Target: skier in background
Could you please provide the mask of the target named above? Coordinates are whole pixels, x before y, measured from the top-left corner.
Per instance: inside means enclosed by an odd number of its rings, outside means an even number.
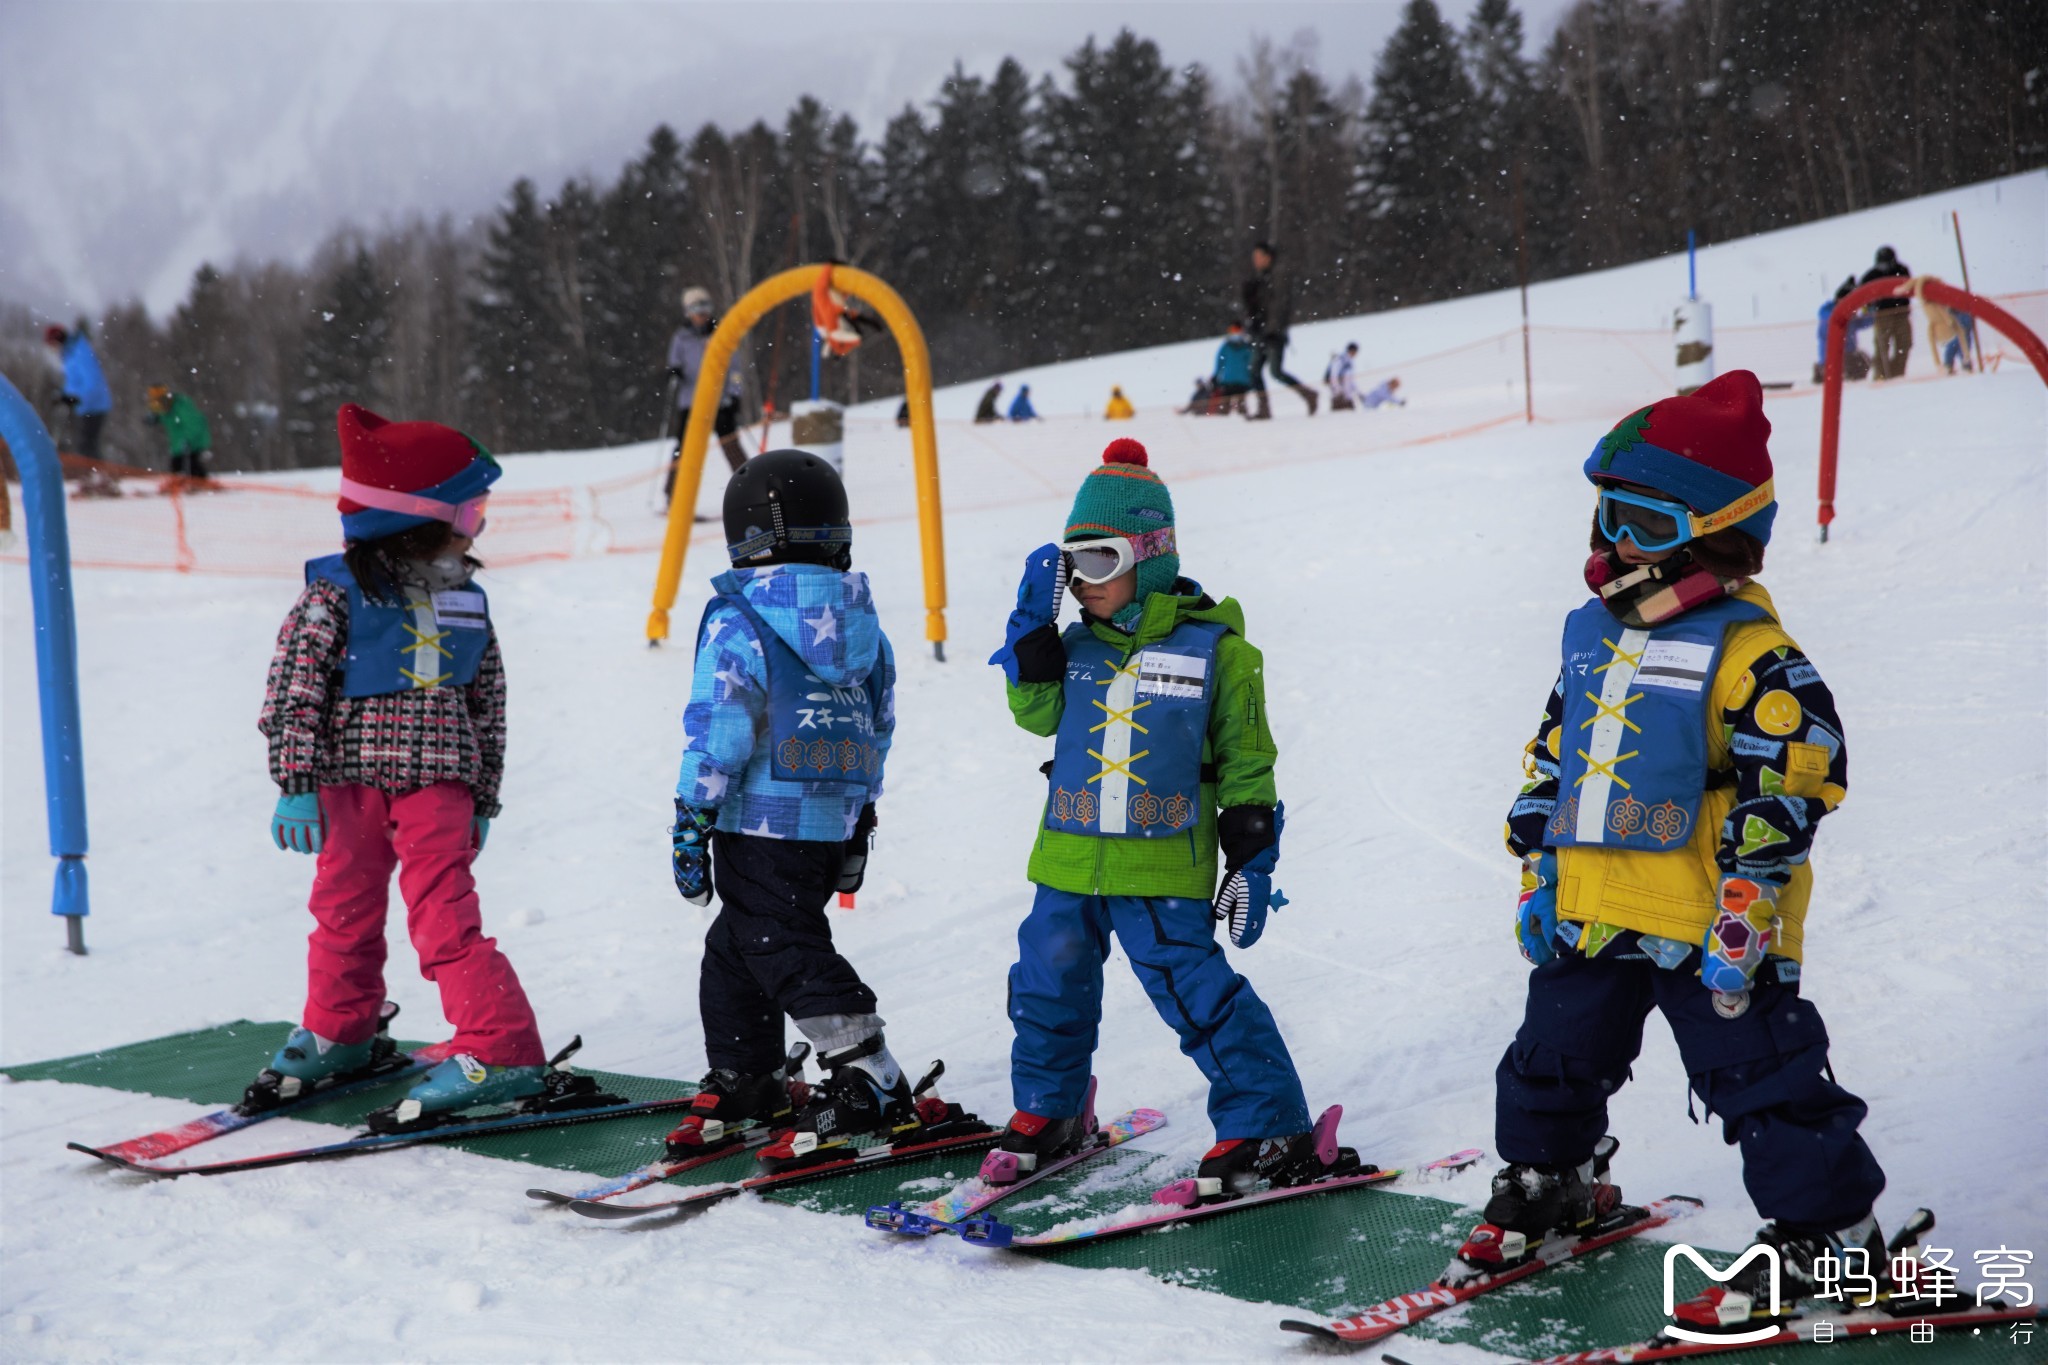
[[[1284,370],[1284,359],[1294,307],[1294,288],[1291,276],[1284,272],[1276,273],[1278,249],[1263,240],[1254,246],[1252,254],[1254,273],[1242,286],[1243,308],[1257,356],[1253,370],[1252,391],[1256,396],[1256,409],[1250,415],[1257,420],[1271,417],[1264,376],[1269,371],[1275,380],[1294,390],[1308,406],[1310,417],[1316,414],[1318,403],[1317,393]]]
[[[162,385],[154,385],[146,391],[148,412],[144,419],[147,424],[161,426],[167,439],[171,473],[202,480],[208,477],[205,464],[211,445],[210,428],[203,414],[187,395]]]
[[[1138,441],[1113,440],[1077,494],[1062,541],[1030,552],[1002,648],[989,661],[1004,668],[1009,706],[1021,729],[1055,739],[1048,793],[1028,866],[1035,901],[1018,931],[1019,958],[1009,977],[1014,1115],[983,1179],[1016,1178],[1075,1150],[1094,1135],[1090,1075],[1101,1012],[1104,962],[1118,940],[1155,1006],[1210,1082],[1209,1112],[1217,1138],[1196,1175],[1205,1202],[1356,1169],[1356,1154],[1344,1149],[1331,1167],[1318,1156],[1302,1087],[1273,1015],[1215,942],[1218,920],[1240,948],[1257,942],[1269,912],[1286,902],[1272,887],[1282,828],[1260,652],[1245,639],[1242,611],[1234,600],[1215,601],[1180,573],[1171,496]],[[1083,619],[1061,634],[1056,621],[1062,574],[1070,574]]]
[[[1325,381],[1331,391],[1330,407],[1334,410],[1354,410],[1359,400],[1355,377],[1355,363],[1359,348],[1354,340],[1341,352],[1333,354],[1326,368]]]
[[[1002,381],[995,381],[983,393],[977,405],[973,420],[977,424],[990,424],[1002,420],[998,405],[1002,388]]]
[[[678,443],[663,484],[664,508],[671,497],[683,437],[688,426],[696,387],[709,339],[718,325],[709,291],[699,286],[686,287],[682,296],[685,320],[672,336],[667,359],[670,374],[676,379],[678,407],[673,418],[672,438]],[[740,393],[738,375],[729,369],[714,420],[714,433],[732,470],[737,470],[746,460],[737,432]]]
[[[1008,420],[1012,422],[1023,422],[1041,420],[1030,399],[1030,388],[1028,384],[1020,386],[1008,410]]]
[[[1105,420],[1129,420],[1135,418],[1135,408],[1119,386],[1113,386],[1105,412]]]
[[[58,401],[70,409],[75,423],[76,453],[90,459],[98,460],[103,426],[111,408],[111,392],[99,360],[91,344],[87,320],[80,317],[70,331],[56,325],[45,327],[44,342],[59,355],[62,368],[62,383]]]
[[[281,790],[270,829],[277,848],[318,856],[312,892],[307,1004],[301,1021],[245,1096],[245,1104],[263,1108],[380,1068],[396,1050],[383,1027],[386,901],[394,867],[407,912],[406,929],[456,1035],[404,1101],[372,1118],[401,1124],[470,1107],[537,1097],[547,1088],[541,1034],[519,978],[492,938],[484,936],[472,869],[498,813],[505,744],[506,693],[502,657],[469,549],[483,528],[486,493],[502,471],[467,435],[430,421],[392,422],[351,403],[338,410],[343,552],[307,561],[305,587],[279,633],[257,726],[269,742],[269,770]]]
[[[706,906],[715,888],[721,908],[706,935],[698,995],[709,1065],[690,1119],[671,1136],[671,1145],[691,1145],[714,1119],[725,1129],[793,1120],[793,1129],[764,1149],[764,1160],[779,1162],[915,1129],[921,1121],[909,1081],[887,1047],[875,994],[835,946],[825,908],[835,893],[857,891],[864,875],[894,727],[895,662],[865,574],[852,570],[852,531],[845,488],[828,463],[802,450],[763,453],[733,475],[723,501],[731,570],[718,576],[699,630],[671,835],[674,884],[686,901]],[[817,1050],[825,1081],[796,1112],[782,1047],[786,1016]]]
[[[1873,370],[1877,379],[1884,380],[1903,377],[1912,343],[1910,316],[1910,296],[1891,298],[1880,298],[1869,305],[1874,324],[1873,349]],[[1911,278],[1910,268],[1898,259],[1892,246],[1881,246],[1876,252],[1873,265],[1861,278],[1859,284],[1866,285],[1885,279]]]
[[[1593,1229],[1621,1203],[1609,1179],[1608,1105],[1640,1051],[1643,1019],[1655,1008],[1669,1021],[1694,1094],[1742,1152],[1745,1185],[1766,1223],[1756,1240],[1777,1249],[1790,1299],[1813,1295],[1819,1257],[1864,1248],[1881,1279],[1887,1251],[1872,1210],[1885,1178],[1857,1129],[1868,1108],[1828,1071],[1826,1026],[1799,988],[1815,826],[1846,797],[1846,740],[1831,694],[1757,582],[1776,509],[1760,383],[1741,369],[1634,413],[1600,441],[1583,466],[1598,493],[1585,580],[1595,595],[1565,621],[1562,664],[1524,763],[1530,779],[1508,813],[1506,845],[1524,864],[1516,930],[1531,971],[1523,1024],[1497,1067],[1497,1149],[1503,1159],[1483,1220],[1459,1258],[1481,1272],[1537,1256],[1545,1238]],[[1713,1326],[1716,1306],[1738,1289],[1768,1311],[1762,1258],[1678,1313],[1687,1324]],[[1503,1232],[1527,1237],[1522,1253],[1503,1248]]]

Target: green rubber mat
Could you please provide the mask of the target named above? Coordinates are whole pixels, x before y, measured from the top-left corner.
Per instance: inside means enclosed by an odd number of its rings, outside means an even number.
[[[1306,1198],[1210,1222],[1055,1252],[974,1252],[989,1255],[1031,1255],[1078,1267],[1139,1269],[1168,1282],[1275,1306],[1274,1324],[1297,1308],[1332,1319],[1424,1285],[1440,1271],[1476,1214],[1444,1200],[1389,1190],[1359,1189]],[[1640,1240],[1562,1266],[1411,1328],[1412,1335],[1478,1345],[1517,1359],[1648,1338],[1661,1323],[1663,1243]],[[49,1080],[106,1087],[216,1106],[232,1104],[289,1031],[289,1024],[239,1022],[50,1062],[0,1068],[16,1081]],[[656,1158],[678,1114],[665,1114],[453,1141],[442,1145],[542,1167],[616,1176]],[[1123,1147],[995,1210],[1023,1234],[1145,1203],[1152,1189],[1186,1172],[1137,1147]],[[821,1213],[857,1216],[872,1204],[933,1199],[976,1172],[980,1152],[959,1152],[789,1188],[767,1197]],[[1945,1336],[1920,1346],[1898,1337],[1809,1349],[1843,1365],[2007,1359],[2014,1349],[2009,1335],[1986,1331],[1985,1337]],[[367,1112],[401,1093],[399,1082],[310,1106],[299,1115],[310,1121],[357,1129]],[[604,1088],[636,1100],[688,1095],[694,1087],[678,1081],[592,1071]],[[674,1177],[671,1184],[688,1187],[742,1179],[760,1170],[749,1151]],[[244,1152],[264,1146],[260,1131],[221,1140]],[[87,1142],[113,1142],[138,1134],[85,1132],[68,1136]],[[1677,1290],[1688,1295],[1708,1281],[1687,1267]],[[517,1180],[506,1182],[507,1206],[521,1198]],[[668,1231],[679,1239],[692,1236],[687,1224]]]
[[[233,1105],[291,1030],[288,1023],[238,1022],[48,1062],[0,1068],[15,1081],[49,1080],[98,1086],[216,1106]],[[555,1169],[622,1173],[660,1156],[664,1138],[681,1114],[662,1112],[595,1123],[454,1140],[439,1145]],[[405,1081],[388,1084],[310,1104],[292,1117],[359,1131],[368,1113],[402,1095]],[[695,1087],[678,1081],[585,1070],[607,1090],[635,1101],[693,1094]],[[229,1136],[169,1159],[176,1162],[202,1162],[214,1150],[244,1154],[289,1147],[292,1139],[274,1137],[261,1125],[247,1133]],[[122,1141],[138,1133],[82,1133],[68,1136],[89,1145]],[[415,1040],[400,1043],[407,1050],[424,1045]],[[163,1127],[177,1121],[166,1114]]]

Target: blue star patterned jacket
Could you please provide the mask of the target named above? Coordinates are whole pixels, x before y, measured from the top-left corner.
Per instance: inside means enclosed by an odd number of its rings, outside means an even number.
[[[883,767],[893,732],[894,653],[879,623],[866,575],[812,564],[787,564],[755,569],[734,569],[714,578],[715,598],[702,623],[690,698],[682,716],[686,738],[676,795],[690,806],[718,810],[717,828],[728,833],[783,839],[841,841],[851,837],[864,799],[879,800]],[[866,797],[845,785],[774,778],[769,745],[764,742],[769,693],[764,651],[753,621],[728,599],[741,594],[753,613],[822,681],[840,687],[864,681],[876,697],[874,745],[879,754]]]

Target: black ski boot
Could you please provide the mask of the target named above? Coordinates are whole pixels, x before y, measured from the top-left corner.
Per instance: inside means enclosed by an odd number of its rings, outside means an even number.
[[[714,1067],[703,1077],[689,1113],[666,1138],[667,1155],[672,1161],[701,1156],[720,1147],[739,1145],[747,1131],[785,1125],[809,1098],[810,1088],[801,1078],[803,1062],[810,1052],[810,1044],[800,1041],[793,1045],[783,1067],[767,1073],[750,1074]]]
[[[844,1155],[842,1150],[869,1140],[888,1142],[920,1126],[921,1120],[909,1080],[887,1048],[879,1032],[860,1043],[817,1057],[825,1076],[796,1117],[793,1131],[761,1153],[761,1160],[779,1169],[827,1154]]]
[[[1239,1198],[1264,1189],[1303,1185],[1327,1178],[1363,1172],[1356,1150],[1336,1145],[1336,1130],[1342,1107],[1334,1106],[1324,1112],[1313,1131],[1254,1139],[1221,1140],[1206,1153],[1189,1190],[1187,1181],[1167,1188],[1184,1197],[1166,1202],[1187,1202],[1184,1195],[1192,1193],[1194,1203],[1206,1204]]]
[[[1769,1257],[1758,1256],[1735,1272],[1726,1283],[1712,1285],[1674,1310],[1677,1323],[1702,1332],[1741,1332],[1783,1316],[1800,1303],[1824,1291],[1840,1295],[1841,1312],[1888,1302],[1894,1287],[1890,1271],[1891,1251],[1888,1247],[1873,1213],[1847,1228],[1833,1231],[1792,1229],[1769,1223],[1759,1230],[1746,1257],[1759,1247],[1774,1251],[1779,1273],[1774,1278]],[[1916,1213],[1900,1236],[1903,1242],[1932,1227],[1932,1217],[1923,1210]]]
[[[1554,1235],[1578,1235],[1586,1232],[1621,1206],[1621,1191],[1608,1180],[1610,1160],[1618,1148],[1618,1139],[1603,1135],[1589,1160],[1571,1168],[1514,1163],[1495,1174],[1482,1220],[1459,1249],[1451,1271],[1455,1274],[1461,1261],[1469,1274],[1489,1274],[1510,1269],[1530,1259],[1545,1239]]]

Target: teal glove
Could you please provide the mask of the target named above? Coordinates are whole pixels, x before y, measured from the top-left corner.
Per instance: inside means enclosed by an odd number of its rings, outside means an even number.
[[[317,793],[285,794],[279,798],[272,820],[271,831],[274,842],[280,850],[317,854],[321,849],[324,839],[324,818]]]
[[[472,826],[472,848],[479,853],[485,848],[491,824],[490,817],[473,817]]]

